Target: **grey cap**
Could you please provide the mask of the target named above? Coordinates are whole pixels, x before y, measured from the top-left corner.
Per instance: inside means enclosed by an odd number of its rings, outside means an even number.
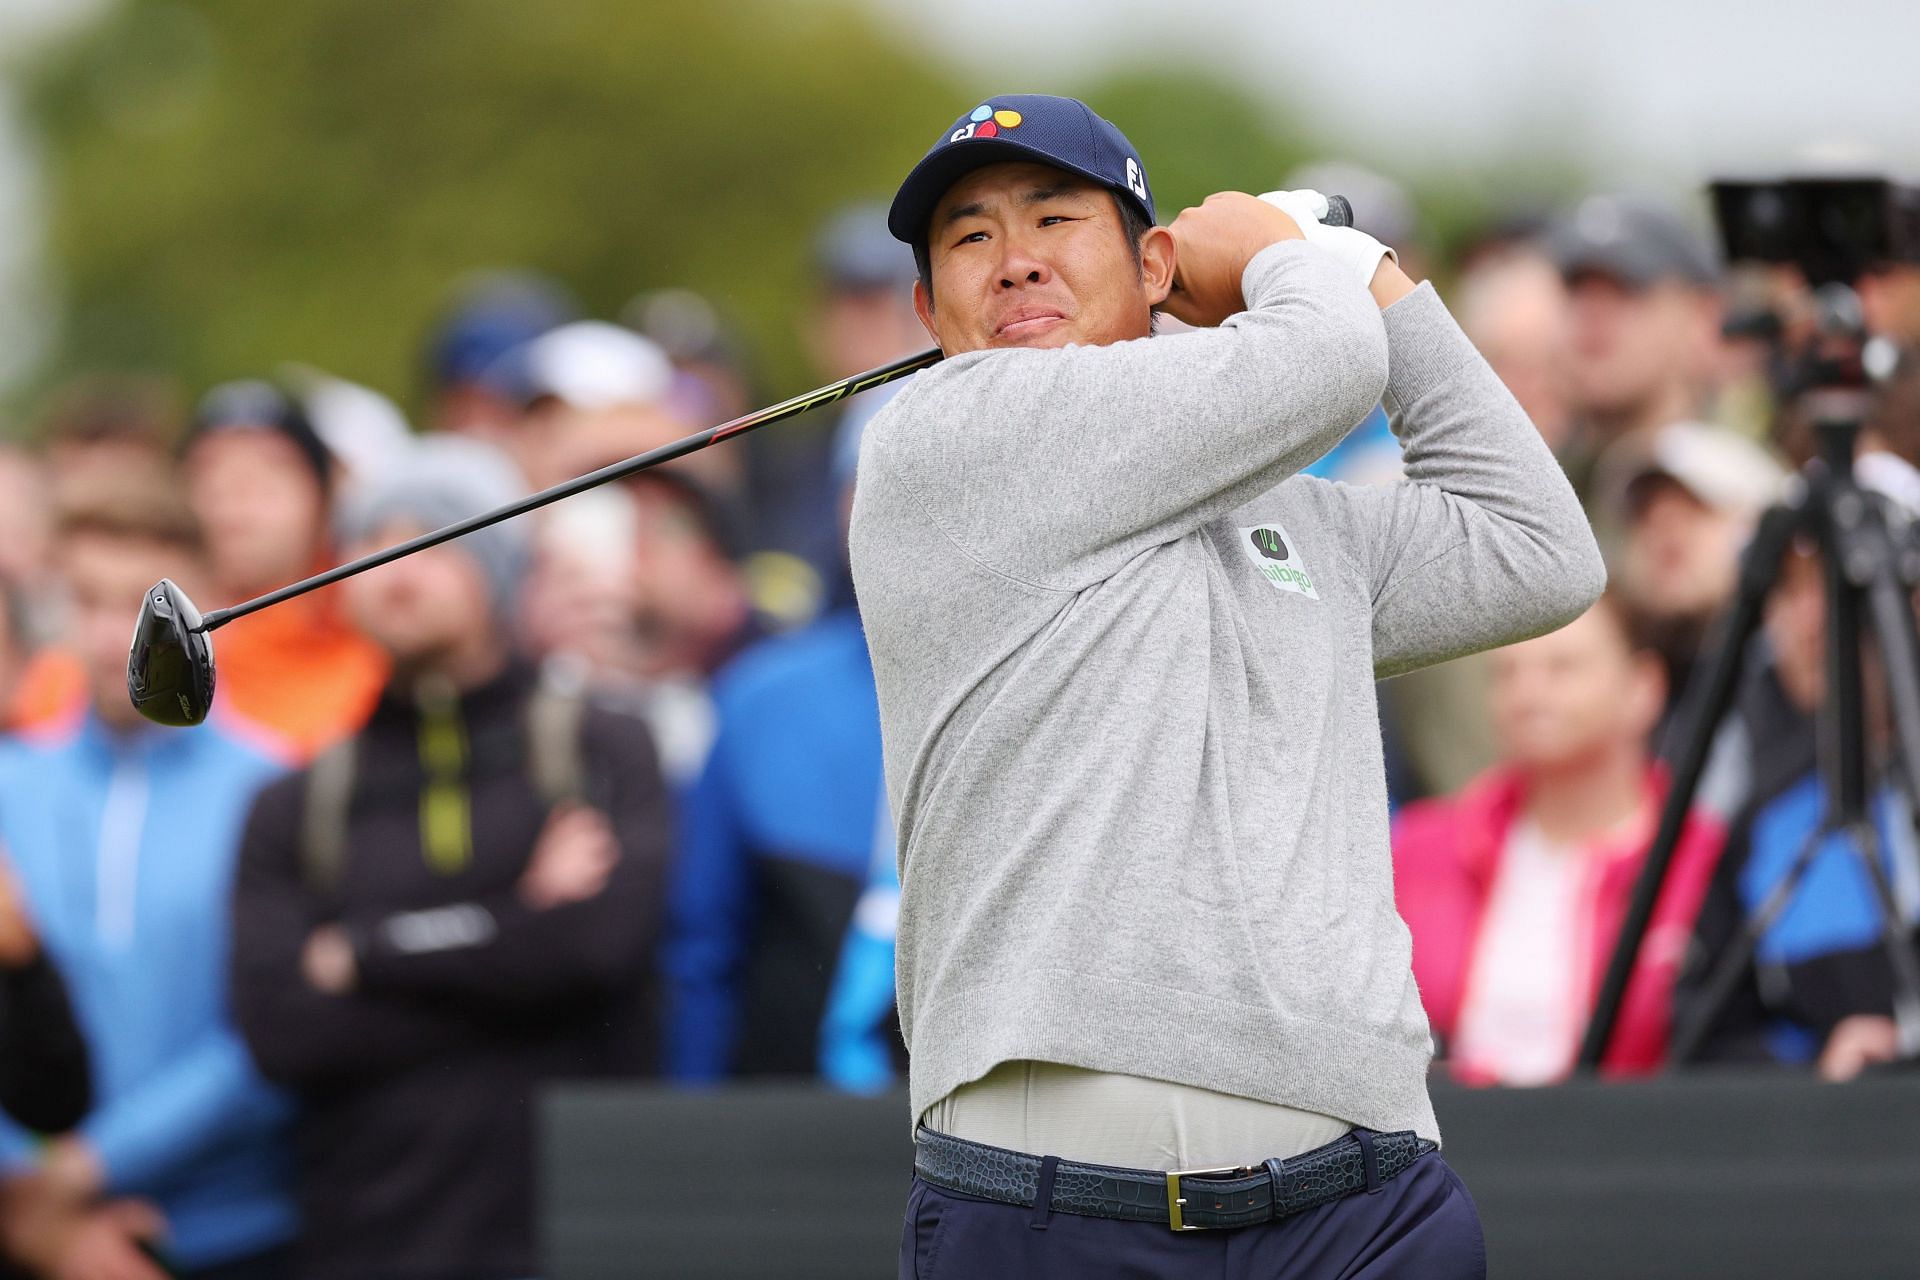
[[[911,250],[888,231],[887,206],[876,200],[842,207],[823,224],[815,241],[815,265],[822,284],[830,290],[849,292],[910,287],[917,273]]]
[[[423,437],[381,474],[356,482],[342,496],[335,512],[335,531],[343,543],[373,535],[389,522],[404,521],[430,531],[523,497],[526,489],[511,461],[498,449],[473,439],[445,434]],[[445,545],[460,549],[478,563],[486,574],[496,616],[509,617],[527,563],[526,534],[517,521],[507,521],[474,532]]]
[[[1675,209],[1648,198],[1618,195],[1600,195],[1587,198],[1555,224],[1548,235],[1548,251],[1565,277],[1590,273],[1608,275],[1636,288],[1671,279],[1704,286],[1716,283],[1721,275],[1718,260],[1707,240]]]

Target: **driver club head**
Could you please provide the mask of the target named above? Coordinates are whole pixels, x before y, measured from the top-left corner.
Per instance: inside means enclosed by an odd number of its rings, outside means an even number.
[[[215,674],[212,646],[199,611],[173,580],[163,579],[146,593],[130,647],[127,671],[128,692],[133,705],[144,717],[161,725],[180,727],[197,725],[205,720],[212,706]]]

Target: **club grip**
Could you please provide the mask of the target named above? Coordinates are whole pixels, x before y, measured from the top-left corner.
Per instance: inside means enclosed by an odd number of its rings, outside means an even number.
[[[1319,221],[1324,225],[1335,227],[1350,227],[1354,225],[1351,203],[1342,195],[1330,194],[1326,196],[1328,211]]]

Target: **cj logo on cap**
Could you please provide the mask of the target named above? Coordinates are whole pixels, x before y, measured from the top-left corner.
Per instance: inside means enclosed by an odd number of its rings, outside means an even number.
[[[989,138],[997,136],[1001,130],[1010,130],[1018,128],[1024,120],[1020,112],[1012,110],[996,110],[989,104],[982,104],[970,113],[968,122],[951,133],[947,141],[951,143],[971,138]]]
[[[1125,166],[1125,185],[1143,204],[1148,198],[1144,175],[1135,158],[1128,156]]]

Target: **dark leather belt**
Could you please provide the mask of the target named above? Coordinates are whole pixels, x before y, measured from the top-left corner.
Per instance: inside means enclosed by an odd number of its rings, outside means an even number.
[[[916,1133],[916,1172],[926,1183],[964,1195],[1030,1208],[1044,1197],[1052,1210],[1071,1214],[1162,1224],[1176,1231],[1238,1228],[1281,1219],[1380,1185],[1438,1147],[1410,1131],[1382,1133],[1359,1129],[1324,1146],[1290,1159],[1270,1159],[1255,1167],[1165,1171],[1128,1169],[1074,1162],[993,1147],[939,1133],[922,1126]]]

